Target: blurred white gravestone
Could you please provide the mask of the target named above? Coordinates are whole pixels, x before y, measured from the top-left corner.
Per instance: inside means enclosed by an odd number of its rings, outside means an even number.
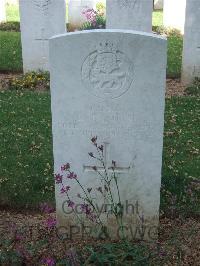
[[[173,28],[177,29],[182,33],[184,33],[185,15],[186,4],[186,0],[164,0],[163,15],[163,23],[165,27]],[[188,0],[190,1],[192,0]]]
[[[153,4],[153,0],[107,0],[106,9],[106,28],[109,29],[123,29],[143,31],[150,32],[152,31],[152,18]]]
[[[6,20],[6,5],[5,7],[6,3],[5,0],[0,0],[0,22],[5,22]]]
[[[134,206],[133,212],[126,211],[124,215],[125,232],[127,238],[138,238],[137,225],[141,218],[145,226],[144,239],[152,239],[157,237],[156,229],[158,225],[159,216],[163,134],[165,90],[166,70],[166,39],[156,35],[132,31],[112,30],[94,30],[88,31],[64,34],[50,39],[51,98],[54,162],[54,169],[55,173],[63,174],[60,169],[63,164],[69,162],[72,168],[78,174],[78,179],[85,189],[92,186],[94,194],[101,182],[93,167],[95,163],[87,154],[95,147],[91,146],[90,139],[94,136],[98,136],[98,142],[103,143],[104,153],[104,162],[107,173],[112,173],[112,160],[116,160],[116,169],[122,205]],[[56,198],[58,225],[66,227],[67,233],[72,228],[77,226],[77,222],[66,201],[68,198],[60,194],[60,187],[56,183]],[[70,200],[78,204],[81,200],[77,193],[82,193],[74,179],[65,178],[63,186],[70,186]],[[117,226],[112,216],[108,216],[105,222],[111,238],[117,238]],[[97,164],[97,171],[103,174],[102,165]],[[104,203],[103,199],[98,199],[99,210]]]
[[[49,50],[48,43],[48,39],[54,35],[60,34],[66,32],[66,5],[65,0],[20,0],[20,16],[21,38],[22,46],[23,66],[24,72],[36,70],[48,70],[49,68],[48,58]]]
[[[199,27],[200,23],[199,24],[200,18],[200,1],[187,1],[186,8],[186,14],[185,29],[183,45],[183,49],[182,70],[182,82],[186,84],[187,85],[192,83],[195,77],[200,77],[200,31]]]
[[[155,10],[159,10],[163,9],[163,0],[154,0],[154,8]]]

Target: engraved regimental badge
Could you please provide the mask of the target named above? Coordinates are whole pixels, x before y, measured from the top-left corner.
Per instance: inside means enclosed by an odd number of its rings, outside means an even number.
[[[96,50],[92,52],[88,55],[83,63],[82,68],[82,79],[86,89],[88,89],[90,93],[100,98],[115,98],[119,97],[125,93],[129,88],[133,80],[133,64],[125,54],[117,49],[113,43],[109,42],[102,42],[97,46]]]

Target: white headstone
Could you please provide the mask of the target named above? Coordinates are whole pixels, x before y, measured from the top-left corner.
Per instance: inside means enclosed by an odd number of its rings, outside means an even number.
[[[181,33],[184,33],[185,15],[186,1],[187,0],[164,0],[163,15],[163,23],[165,27],[174,28],[180,30]]]
[[[154,0],[154,8],[155,10],[159,10],[163,9],[163,0]]]
[[[6,20],[6,10],[5,5],[5,3],[6,5],[5,0],[0,0],[0,22],[5,22]]]
[[[48,56],[49,52],[48,43],[48,39],[54,35],[64,33],[66,30],[66,5],[65,0],[20,0],[20,20],[21,34],[22,48],[23,64],[24,72],[36,70],[49,70]]]
[[[200,77],[200,32],[199,28],[200,16],[200,1],[187,1],[186,10],[186,14],[185,29],[183,47],[182,73],[182,82],[186,84],[187,85],[193,82],[194,78],[196,77]]]
[[[111,29],[123,29],[134,30],[150,32],[152,31],[152,18],[153,4],[153,0],[107,0],[106,11],[106,28]]]
[[[94,149],[89,140],[94,136],[98,136],[98,142],[103,143],[105,164],[108,173],[112,172],[111,168],[112,160],[116,161],[116,169],[121,199],[124,207],[126,203],[134,205],[135,212],[125,213],[126,237],[131,237],[131,229],[135,234],[137,218],[143,214],[146,226],[144,239],[156,238],[155,229],[158,225],[159,213],[162,155],[164,110],[166,70],[166,40],[156,35],[132,31],[110,30],[94,30],[84,32],[70,33],[52,38],[50,42],[51,97],[52,105],[53,139],[53,144],[55,173],[63,174],[59,167],[69,161],[73,170],[77,173],[78,179],[85,188],[92,187],[94,192],[96,187],[102,185],[99,176],[92,168],[95,164],[87,154]],[[63,197],[60,193],[60,187],[56,184],[56,192],[57,214],[59,225],[68,228],[76,224],[71,215],[67,214],[68,210]],[[65,178],[64,184],[71,186],[70,197],[76,204],[81,199],[76,196],[81,191],[75,180]],[[113,238],[117,238],[113,217],[108,217],[107,224]],[[103,199],[98,199],[99,207],[104,203]],[[102,173],[102,167],[98,164],[98,171]]]

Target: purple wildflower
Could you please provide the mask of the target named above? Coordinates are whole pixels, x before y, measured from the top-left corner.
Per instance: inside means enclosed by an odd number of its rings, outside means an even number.
[[[62,183],[62,180],[63,176],[59,174],[55,174],[55,178],[56,184],[58,184]]]
[[[72,179],[76,179],[77,177],[77,176],[74,172],[70,172],[67,176],[67,178]]]
[[[53,212],[56,210],[54,208],[50,206],[46,203],[42,203],[41,202],[40,207],[41,212],[45,213],[49,213],[48,214]]]
[[[66,171],[70,169],[70,164],[68,163],[64,164],[66,165],[61,166],[61,171]]]
[[[92,210],[91,209],[88,204],[83,203],[82,205],[81,203],[81,209],[86,215],[90,215]]]
[[[65,186],[67,187],[62,187],[60,191],[61,194],[68,192],[70,190],[70,186]]]
[[[68,207],[71,207],[73,209],[75,205],[75,203],[73,201],[69,200],[66,202],[68,203]]]
[[[45,222],[45,226],[49,229],[54,228],[56,225],[56,219],[52,217],[48,217],[48,218]]]
[[[55,259],[51,258],[45,258],[41,260],[42,265],[47,266],[52,266],[56,265],[56,263]]]

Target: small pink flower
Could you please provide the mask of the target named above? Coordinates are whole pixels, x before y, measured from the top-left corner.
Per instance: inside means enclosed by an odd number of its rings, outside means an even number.
[[[40,210],[45,213],[49,213],[47,214],[54,212],[55,210],[55,209],[46,203],[42,203],[38,206],[40,206]]]
[[[66,171],[70,169],[70,164],[68,163],[64,164],[66,165],[61,166],[61,171]]]
[[[71,207],[73,209],[75,205],[75,203],[73,201],[69,200],[66,202],[68,203],[68,207]]]
[[[62,187],[60,191],[61,194],[68,192],[70,190],[70,186],[65,186],[67,187]]]
[[[77,176],[74,172],[70,172],[67,176],[67,178],[72,179],[76,179],[77,177]]]
[[[24,238],[22,234],[18,233],[15,235],[15,240],[18,241],[23,240],[23,238]]]
[[[45,258],[41,260],[42,265],[47,266],[52,266],[56,265],[56,263],[55,259],[51,258]]]
[[[63,176],[59,174],[55,174],[55,178],[56,184],[58,184],[62,183]]]
[[[54,228],[56,225],[56,219],[52,217],[49,217],[45,222],[46,227],[49,229]]]
[[[92,211],[88,204],[83,203],[82,205],[81,203],[81,210],[87,215],[89,215],[91,212]]]

